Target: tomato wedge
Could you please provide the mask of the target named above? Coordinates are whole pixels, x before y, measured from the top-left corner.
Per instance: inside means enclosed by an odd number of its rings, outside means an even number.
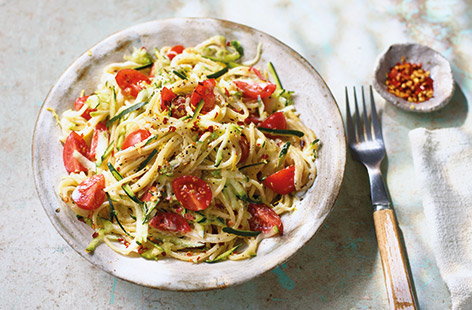
[[[90,148],[88,154],[88,158],[93,161],[97,159],[95,159],[96,154],[96,150],[98,143],[100,132],[108,130],[107,129],[106,124],[105,122],[101,122],[96,125],[93,136],[91,142]]]
[[[167,57],[171,60],[177,55],[182,53],[185,48],[184,46],[180,45],[174,45],[169,51],[167,55]]]
[[[241,149],[241,154],[240,158],[239,163],[241,163],[245,162],[249,155],[250,149],[249,143],[248,142],[245,136],[241,136],[240,140],[239,141],[239,145]]]
[[[271,115],[265,120],[259,124],[259,128],[260,127],[271,129],[283,130],[287,129],[287,124],[286,119],[283,113],[284,112],[276,112]]]
[[[184,217],[179,214],[168,212],[162,212],[164,213],[159,213],[150,220],[149,225],[150,226],[157,229],[162,231],[182,233],[186,233],[192,231],[190,226]]]
[[[87,173],[88,169],[83,166],[73,155],[74,151],[78,151],[81,155],[87,156],[88,151],[88,147],[85,141],[82,136],[78,135],[76,132],[72,131],[67,138],[64,145],[63,152],[63,160],[67,173],[78,172],[82,171]]]
[[[151,136],[151,134],[148,130],[144,129],[139,129],[133,132],[132,132],[126,136],[122,145],[121,149],[123,150],[135,145],[136,144],[145,140]]]
[[[259,96],[262,99],[269,97],[275,91],[276,87],[276,85],[271,83],[267,83],[264,87],[258,84],[251,84],[241,81],[234,81],[234,82],[239,89],[243,92],[243,97],[250,99],[258,99]]]
[[[161,109],[164,110],[168,110],[171,104],[172,100],[174,100],[177,96],[174,92],[166,87],[162,87],[164,88],[161,91]]]
[[[123,69],[119,71],[116,76],[115,79],[118,85],[121,89],[124,94],[129,96],[136,97],[140,91],[144,88],[142,84],[145,83],[149,84],[151,82],[149,78],[145,75],[137,70],[131,69]]]
[[[292,165],[281,170],[267,177],[263,182],[263,184],[275,192],[282,195],[291,193],[295,190],[294,179],[295,170],[295,166]]]
[[[83,106],[89,97],[90,96],[83,96],[77,98],[74,103],[74,107],[76,111],[79,111]],[[96,111],[96,109],[92,109],[88,108],[80,115],[85,119],[90,121],[91,117],[90,113]]]
[[[279,235],[283,235],[283,224],[280,218],[273,209],[264,204],[250,204],[247,211],[251,214],[251,218],[249,220],[250,229],[253,231],[260,231],[264,233],[268,233],[272,232],[273,227],[277,227]]]
[[[216,84],[216,79],[208,79],[198,83],[197,87],[194,90],[191,96],[190,102],[192,106],[196,107],[202,99],[204,101],[204,105],[200,113],[206,113],[212,110],[215,106],[216,99],[214,92],[214,88]]]
[[[182,204],[184,208],[194,211],[198,211],[206,209],[210,205],[212,198],[212,194],[210,186],[203,180],[195,176],[187,175],[176,178],[172,183],[172,187],[175,195],[178,201]]]
[[[105,201],[106,197],[105,191],[103,190],[105,187],[105,179],[102,174],[98,174],[88,178],[79,184],[73,192],[71,196],[76,205],[82,209],[89,210],[93,210],[98,208]]]

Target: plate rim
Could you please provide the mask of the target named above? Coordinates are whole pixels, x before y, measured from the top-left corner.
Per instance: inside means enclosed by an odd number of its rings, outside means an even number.
[[[336,100],[326,82],[316,69],[301,55],[289,46],[273,36],[265,32],[249,26],[232,21],[222,19],[205,17],[174,17],[170,18],[157,19],[135,24],[131,26],[112,33],[103,38],[73,60],[56,80],[49,90],[37,114],[33,131],[31,153],[31,161],[36,192],[44,211],[55,229],[66,243],[88,262],[93,265],[113,276],[131,283],[151,288],[170,291],[184,291],[188,292],[205,291],[224,288],[238,285],[261,276],[263,274],[288,260],[313,238],[324,224],[327,217],[331,212],[339,195],[345,172],[347,151],[344,124],[340,108]],[[326,204],[326,211],[319,217],[320,223],[310,236],[298,244],[294,251],[278,259],[269,266],[265,266],[254,275],[245,277],[241,277],[229,283],[207,286],[175,287],[171,285],[150,285],[146,283],[142,283],[119,275],[113,268],[94,262],[91,255],[76,246],[74,241],[69,238],[67,233],[60,229],[61,223],[54,215],[54,210],[45,206],[49,204],[40,187],[40,173],[38,165],[38,159],[36,155],[36,144],[39,120],[46,109],[45,105],[49,101],[51,93],[69,70],[91,50],[111,38],[134,28],[141,27],[148,24],[171,22],[176,21],[194,20],[203,21],[207,20],[219,23],[226,27],[228,25],[236,27],[245,31],[262,34],[283,47],[294,57],[300,61],[318,76],[328,95],[334,104],[335,115],[338,119],[337,127],[339,126],[340,130],[336,136],[337,143],[340,157],[336,159],[338,164],[335,169],[334,181],[331,194],[328,198]]]

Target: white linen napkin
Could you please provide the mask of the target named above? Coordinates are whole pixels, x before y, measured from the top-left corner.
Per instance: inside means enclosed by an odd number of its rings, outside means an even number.
[[[409,133],[416,176],[422,192],[424,213],[432,232],[432,246],[441,275],[451,292],[452,309],[472,309],[472,133],[460,128],[453,128],[433,130],[418,128]]]

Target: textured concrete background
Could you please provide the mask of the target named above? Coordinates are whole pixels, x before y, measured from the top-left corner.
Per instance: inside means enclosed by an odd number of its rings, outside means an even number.
[[[147,308],[170,309],[180,308],[251,309],[257,308],[376,309],[386,308],[386,297],[370,211],[367,177],[362,167],[348,157],[346,176],[336,207],[316,236],[288,262],[245,284],[223,290],[197,293],[176,293],[145,288],[119,280],[93,267],[70,248],[55,231],[43,211],[35,193],[30,162],[31,140],[35,117],[49,89],[72,61],[91,46],[114,32],[135,24],[151,20],[179,16],[205,16],[227,19],[249,25],[273,35],[288,44],[308,59],[326,80],[340,104],[344,105],[343,86],[369,83],[377,55],[392,43],[414,41],[428,45],[442,52],[452,63],[458,90],[451,104],[442,111],[428,115],[409,114],[386,104],[383,113],[385,138],[389,156],[387,180],[405,237],[422,310],[450,308],[449,294],[438,272],[428,241],[428,226],[424,219],[418,187],[415,182],[407,133],[412,129],[421,126],[429,128],[471,126],[468,111],[472,93],[472,63],[468,62],[472,55],[472,3],[468,1],[311,1],[232,1],[26,1],[0,1],[0,87],[1,91],[0,138],[0,276],[0,309],[61,308]]]

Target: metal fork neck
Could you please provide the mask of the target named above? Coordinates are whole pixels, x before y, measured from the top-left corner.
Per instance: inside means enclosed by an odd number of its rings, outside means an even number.
[[[379,165],[377,166],[366,166],[368,171],[371,191],[371,198],[374,211],[385,209],[392,209],[392,206],[386,190],[386,186]]]

